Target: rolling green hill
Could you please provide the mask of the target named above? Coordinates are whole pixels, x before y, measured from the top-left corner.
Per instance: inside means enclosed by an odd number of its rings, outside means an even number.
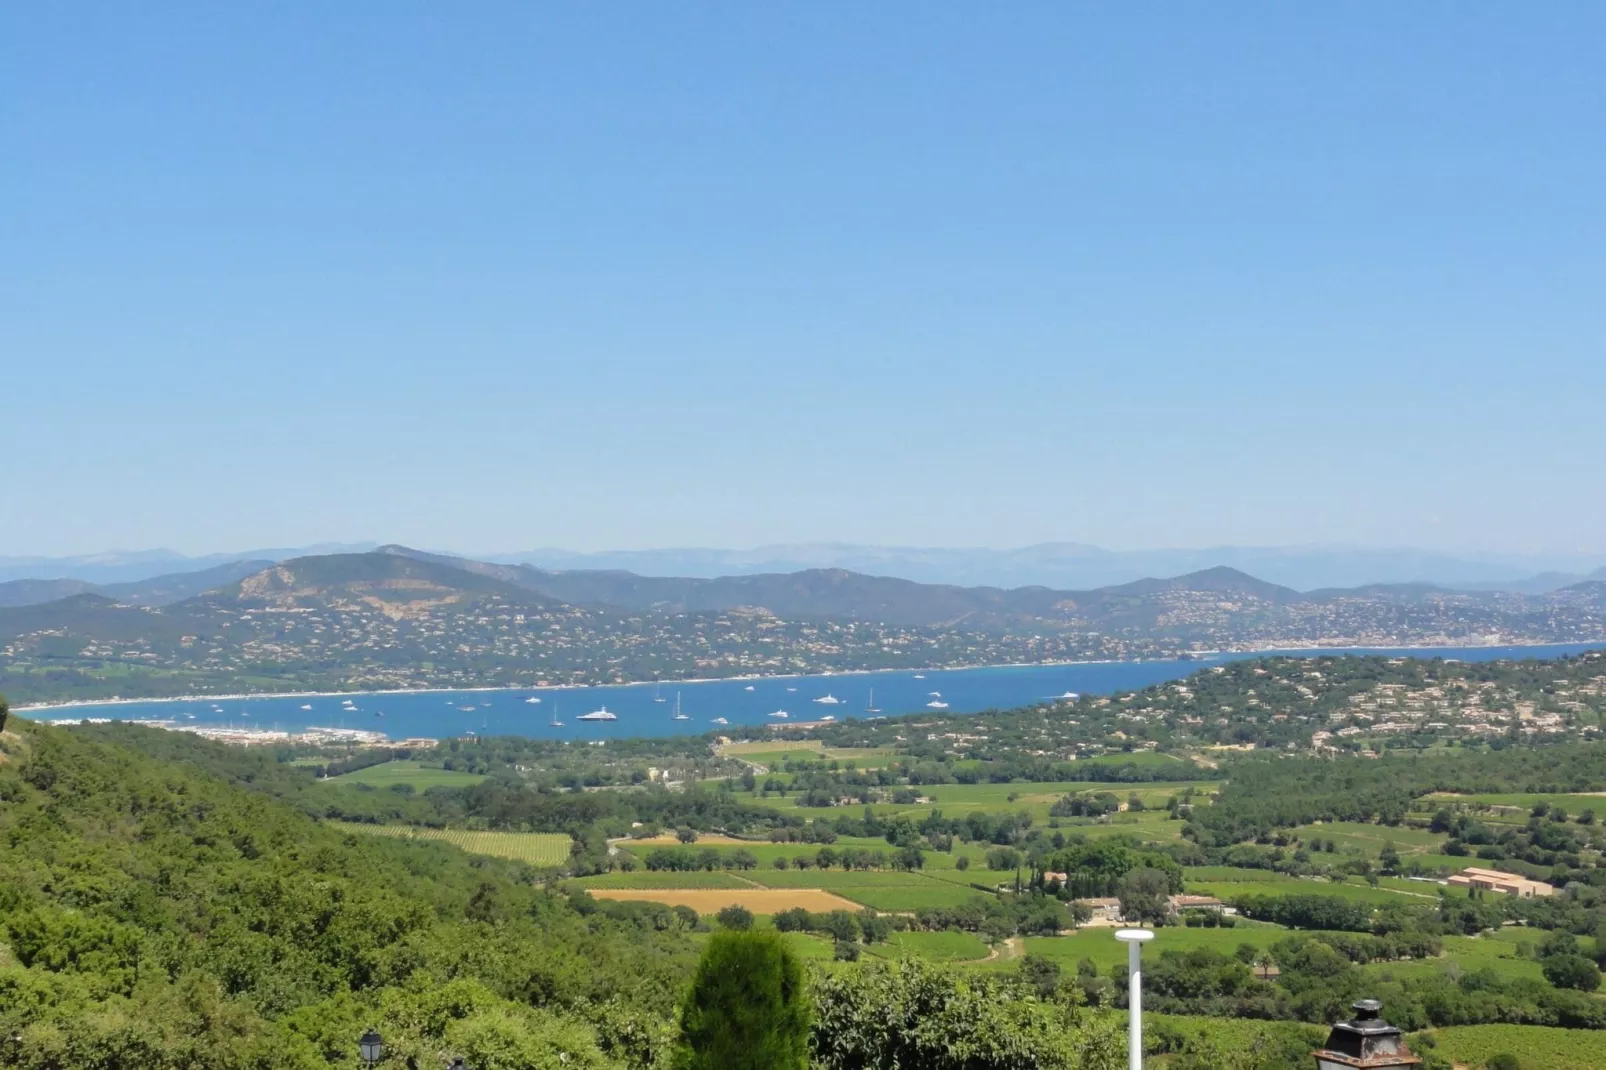
[[[460,1054],[473,1062],[522,1057],[521,1065],[558,1065],[557,1052],[569,1052],[568,1066],[599,1068],[619,1065],[604,1052],[628,1035],[648,1046],[664,1032],[695,947],[671,926],[576,914],[565,899],[534,890],[528,868],[428,844],[349,834],[321,824],[269,795],[76,733],[15,722],[0,743],[0,994],[0,1032],[8,1038],[5,1065],[32,1068],[316,1068],[350,1064],[357,1034],[377,1024],[395,1057],[437,1066]]]

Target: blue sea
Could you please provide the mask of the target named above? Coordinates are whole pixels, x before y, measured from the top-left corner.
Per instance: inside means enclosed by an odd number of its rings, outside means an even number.
[[[947,702],[947,714],[1019,707],[1063,695],[1123,692],[1188,675],[1210,665],[1260,654],[1226,654],[1183,660],[1091,663],[870,673],[528,690],[488,690],[196,699],[83,705],[36,710],[25,715],[42,720],[93,718],[165,721],[181,727],[222,727],[299,732],[314,727],[379,732],[392,739],[481,735],[512,735],[583,740],[707,733],[722,728],[713,719],[723,717],[731,725],[781,724],[869,716],[872,689],[875,706],[885,717],[926,711],[930,702]],[[1288,654],[1379,653],[1478,661],[1506,658],[1551,658],[1601,647],[1606,644],[1568,644],[1551,646],[1295,651]],[[578,716],[604,707],[619,717],[616,721],[581,722]],[[672,720],[677,695],[687,720]],[[785,720],[771,715],[785,710]]]

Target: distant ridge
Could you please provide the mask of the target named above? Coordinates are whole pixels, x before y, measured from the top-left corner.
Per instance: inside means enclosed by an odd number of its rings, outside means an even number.
[[[1427,550],[1320,546],[1264,547],[1227,546],[1148,550],[1114,551],[1079,543],[1059,542],[1010,549],[865,546],[839,543],[779,544],[744,550],[698,548],[579,553],[551,548],[487,556],[490,561],[555,570],[623,570],[645,575],[705,578],[834,568],[929,583],[1010,588],[1034,586],[1082,590],[1114,586],[1150,577],[1186,575],[1222,565],[1295,590],[1354,587],[1369,584],[1426,583],[1457,589],[1498,589],[1538,595],[1591,577],[1591,569],[1606,572],[1606,555],[1516,555],[1461,556]]]
[[[1171,577],[1227,567],[1276,585],[1303,591],[1381,585],[1428,584],[1445,589],[1543,594],[1589,579],[1606,579],[1606,554],[1460,556],[1423,550],[1344,547],[1237,547],[1119,551],[1061,541],[1012,549],[868,546],[842,543],[779,544],[747,550],[700,548],[582,553],[553,549],[478,556],[481,564],[555,571],[624,571],[647,577],[708,579],[834,569],[936,585],[1011,589],[1036,585],[1058,590],[1094,590],[1154,577]],[[307,556],[374,551],[376,542],[189,557],[167,550],[118,552],[70,557],[0,557],[0,582],[26,579],[77,580],[98,587],[211,568],[238,560],[280,561]]]
[[[272,564],[236,582],[206,593],[199,600],[214,603],[233,602],[264,605],[313,605],[348,599],[384,606],[405,607],[423,603],[465,603],[495,595],[521,605],[543,606],[551,601],[529,589],[478,572],[430,560],[392,553],[370,553],[309,556]]]
[[[592,683],[662,678],[1173,657],[1178,653],[1305,646],[1426,646],[1606,642],[1606,581],[1586,581],[1541,596],[1448,591],[1426,585],[1384,585],[1301,593],[1224,566],[1088,590],[940,586],[831,568],[709,579],[644,577],[621,571],[559,571],[460,559],[390,545],[374,552],[305,556],[269,564],[199,594],[164,604],[133,605],[91,589],[35,605],[0,607],[0,684],[13,698],[46,699],[278,690],[539,685],[543,682]],[[191,575],[181,583],[153,583],[145,596],[162,599],[205,580]],[[239,561],[235,572],[263,564]]]
[[[924,584],[896,578],[865,575],[842,569],[811,569],[788,573],[712,578],[647,577],[616,570],[557,571],[454,559],[393,545],[379,551],[469,569],[525,587],[561,602],[670,613],[722,611],[739,608],[763,609],[783,618],[861,619],[912,627],[966,627],[993,629],[1042,623],[1071,624],[1091,612],[1130,611],[1133,603],[1161,594],[1190,591],[1229,594],[1281,604],[1298,598],[1298,593],[1223,567],[1167,579],[1149,579],[1096,591],[1058,591],[1036,585],[1011,589]]]
[[[262,570],[273,563],[266,560],[244,560],[230,562],[205,569],[160,576],[145,580],[122,583],[98,585],[75,579],[51,580],[17,580],[0,583],[0,607],[17,607],[40,604],[82,593],[93,593],[122,604],[141,606],[164,606],[180,601]]]

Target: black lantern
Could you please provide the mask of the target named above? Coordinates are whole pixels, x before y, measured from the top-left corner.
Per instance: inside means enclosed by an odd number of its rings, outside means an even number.
[[[374,1029],[368,1029],[359,1039],[359,1049],[361,1057],[366,1064],[371,1067],[381,1059],[384,1053],[384,1047],[381,1036]]]
[[[1323,1050],[1313,1053],[1319,1070],[1352,1070],[1357,1067],[1366,1070],[1384,1070],[1395,1067],[1410,1067],[1420,1063],[1421,1059],[1410,1052],[1404,1043],[1401,1030],[1380,1018],[1381,1003],[1377,1000],[1364,999],[1352,1004],[1357,1016],[1352,1020],[1335,1024]]]

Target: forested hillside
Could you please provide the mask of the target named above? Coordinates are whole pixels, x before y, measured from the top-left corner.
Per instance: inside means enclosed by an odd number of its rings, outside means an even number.
[[[435,1067],[455,1053],[480,1066],[518,1054],[520,1065],[586,1067],[651,1065],[696,950],[664,908],[637,907],[581,915],[563,898],[535,889],[524,867],[468,857],[450,849],[342,834],[273,799],[197,771],[68,733],[14,722],[0,758],[0,839],[0,1024],[6,1065],[32,1067],[309,1067],[351,1062],[357,1035],[377,1023],[397,1056]]]
[[[358,1036],[377,1028],[387,1047],[384,1065],[419,1070],[462,1060],[477,1070],[669,1070],[681,1033],[677,1012],[710,923],[688,907],[596,900],[580,889],[545,890],[529,868],[417,841],[358,835],[309,815],[335,797],[365,794],[318,783],[265,752],[234,751],[200,740],[114,724],[69,731],[13,721],[0,745],[0,1064],[34,1070],[303,1070],[355,1066]],[[913,1065],[993,1070],[1109,1070],[1120,1058],[1118,1022],[1040,998],[1012,977],[962,979],[939,967],[910,963],[891,969],[871,964],[811,978],[803,1007],[813,1065],[828,1070],[886,1070]],[[487,815],[521,800],[524,810],[501,819],[590,827],[638,806],[664,806],[667,796],[548,795],[490,781],[460,798],[457,807]],[[706,826],[734,804],[699,793],[678,817]],[[876,1025],[896,1011],[911,1027],[891,1035]],[[740,932],[754,919],[721,915],[721,927]],[[974,1045],[961,1064],[951,1053]]]

